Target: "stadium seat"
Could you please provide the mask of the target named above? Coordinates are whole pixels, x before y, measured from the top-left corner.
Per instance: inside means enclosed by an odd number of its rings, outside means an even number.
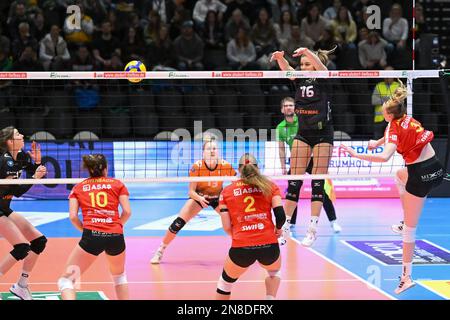
[[[72,112],[67,109],[63,110],[62,109],[58,110],[50,111],[50,114],[46,116],[46,129],[60,139],[63,138],[70,138],[73,134],[73,122],[74,117]]]
[[[341,131],[334,131],[334,140],[350,140],[351,138],[351,137],[348,133]]]
[[[128,97],[129,101],[130,111],[134,114],[147,112],[152,113],[156,113],[155,99],[152,93],[148,91],[141,90],[139,91],[133,91],[129,93]]]
[[[10,126],[11,126],[15,127],[16,123],[16,121],[14,113],[6,109],[4,111],[0,111],[0,129]]]
[[[184,95],[184,103],[187,114],[196,115],[202,116],[200,115],[206,114],[210,112],[210,99],[208,93],[192,92]]]
[[[160,131],[154,138],[154,140],[163,141],[179,141],[179,136],[174,133],[170,131]]]
[[[124,113],[106,113],[102,116],[103,132],[109,137],[113,137],[124,138],[130,135],[131,129],[130,117],[128,113],[122,112]]]
[[[99,137],[94,133],[90,131],[83,131],[76,133],[73,138],[73,140],[82,141],[88,141],[99,140]]]
[[[140,112],[136,114],[133,114],[132,119],[132,124],[135,135],[141,137],[149,137],[154,135],[158,132],[159,128],[159,119],[157,113],[147,112]]]
[[[75,129],[77,132],[82,131],[91,131],[100,136],[102,133],[102,117],[100,113],[101,112],[93,111],[80,111],[76,114],[76,118]]]
[[[46,131],[39,131],[34,133],[30,136],[30,140],[35,141],[33,140],[41,141],[56,140],[55,136],[51,133]]]
[[[32,111],[27,113],[21,114],[18,118],[18,126],[20,129],[22,134],[26,135],[24,136],[29,136],[38,131],[40,131],[45,130],[46,126],[45,125],[45,116],[40,112],[36,112]]]

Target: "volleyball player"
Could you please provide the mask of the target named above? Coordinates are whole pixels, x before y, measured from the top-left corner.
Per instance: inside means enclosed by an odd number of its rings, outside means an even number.
[[[83,155],[83,165],[89,172],[89,177],[75,186],[69,196],[69,211],[70,219],[75,228],[82,232],[82,236],[77,246],[72,251],[68,259],[65,271],[57,282],[63,300],[76,300],[75,284],[80,276],[91,266],[99,254],[105,252],[117,297],[120,301],[129,299],[127,278],[125,271],[125,244],[123,232],[123,227],[131,215],[128,190],[124,184],[119,180],[108,177],[108,167],[106,158],[103,154]],[[83,219],[82,223],[78,216],[78,209],[81,208]],[[119,216],[118,205],[122,207],[122,212]]]
[[[239,161],[239,170],[241,179],[224,188],[220,197],[220,214],[224,230],[232,237],[232,244],[225,262],[222,274],[219,280],[217,288],[216,299],[221,300],[229,300],[234,282],[253,264],[257,261],[266,270],[268,274],[265,280],[267,299],[275,299],[280,283],[280,277],[281,259],[279,245],[277,239],[282,233],[282,227],[286,220],[279,188],[259,172],[256,159],[251,154],[244,154]],[[272,220],[272,208],[276,221],[275,226]]]
[[[334,132],[331,117],[331,103],[332,85],[325,79],[312,78],[296,80],[295,111],[298,117],[299,128],[292,145],[291,162],[291,174],[296,175],[304,175],[313,154],[312,174],[327,174],[333,147]],[[311,218],[307,233],[301,244],[310,248],[316,239],[317,226],[324,199],[324,179],[312,179],[311,184],[312,189],[311,206]],[[294,51],[293,57],[300,57],[300,67],[302,71],[319,71],[327,70],[328,57],[334,50],[329,51],[319,50],[315,53],[306,48],[300,48]],[[287,220],[284,230],[287,237],[288,235],[290,219],[297,205],[298,181],[290,181],[286,196],[285,209]],[[271,61],[276,60],[281,70],[294,70],[284,57],[284,51],[275,51],[271,57]]]
[[[372,155],[357,154],[351,147],[341,146],[353,157],[374,162],[387,162],[393,155],[395,151],[402,155],[406,164],[406,168],[400,169],[396,175],[396,181],[399,191],[404,214],[404,224],[402,233],[403,241],[403,256],[402,273],[399,284],[394,293],[398,294],[415,285],[411,276],[416,234],[416,230],[425,200],[431,190],[442,182],[445,172],[442,165],[435,156],[435,152],[430,143],[434,137],[433,131],[425,130],[419,122],[406,114],[406,109],[404,101],[407,95],[406,87],[402,84],[396,90],[391,99],[384,103],[382,108],[384,119],[388,124],[384,137],[376,141],[372,139],[369,143],[369,150],[374,149],[385,143],[384,151],[380,154]]]
[[[179,213],[178,217],[174,220],[168,229],[160,245],[151,260],[151,264],[160,264],[163,254],[168,245],[173,241],[180,230],[194,217],[203,209],[210,206],[218,212],[219,196],[222,190],[223,182],[217,181],[211,182],[191,182],[189,185],[189,198]],[[203,159],[194,163],[189,173],[191,177],[209,176],[213,177],[226,176],[235,176],[236,172],[231,165],[231,164],[224,160],[219,158],[219,152],[217,143],[215,139],[208,139],[203,144]]]
[[[294,111],[295,109],[294,99],[290,97],[287,97],[281,100],[281,111],[284,116],[284,120],[278,124],[276,129],[277,135],[277,139],[279,142],[279,155],[283,174],[288,173],[286,169],[286,160],[285,143],[292,149],[293,140],[297,134],[298,128],[298,118]],[[336,211],[333,204],[334,192],[334,188],[331,180],[326,178],[324,188],[325,188],[323,206],[332,228],[335,233],[338,233],[342,231],[341,227],[337,222]],[[297,189],[293,197],[296,197],[297,204],[298,202],[303,181],[299,180],[297,184]],[[290,225],[295,225],[297,214],[297,206],[290,220]],[[306,172],[311,174],[312,170],[313,160],[310,159]]]
[[[28,281],[29,275],[34,267],[40,254],[44,251],[48,239],[40,232],[27,220],[22,216],[10,208],[12,197],[20,197],[28,191],[33,185],[0,185],[0,235],[4,237],[13,247],[9,254],[0,261],[0,277],[4,274],[18,261],[23,260],[23,265],[21,275],[17,283],[13,284],[10,288],[11,293],[23,300],[32,300],[32,296],[28,288]],[[27,153],[23,151],[24,145],[24,137],[18,130],[13,127],[6,127],[0,131],[0,179],[19,179],[23,170],[25,170],[28,178],[41,179],[46,175],[46,168],[41,165],[41,153],[40,146],[33,141],[31,151]]]

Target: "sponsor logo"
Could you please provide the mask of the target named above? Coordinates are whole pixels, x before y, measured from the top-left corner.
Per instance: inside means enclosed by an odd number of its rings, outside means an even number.
[[[265,213],[260,213],[256,214],[248,215],[244,216],[244,220],[246,221],[250,221],[256,219],[260,220],[263,219],[267,219],[267,214]]]
[[[9,167],[13,167],[14,166],[14,162],[10,160],[9,161],[8,159],[7,164]]]
[[[57,79],[65,78],[69,78],[69,75],[67,74],[56,72],[51,72],[50,74],[50,78],[59,78]]]
[[[423,182],[427,182],[435,180],[440,177],[443,176],[444,172],[444,170],[442,168],[436,172],[420,176]]]
[[[339,77],[358,78],[375,77],[379,77],[380,73],[379,71],[333,71],[329,72],[329,77]]]
[[[145,72],[103,72],[103,78],[145,78]],[[96,77],[101,78],[100,73],[98,73],[97,72]]]
[[[93,223],[111,223],[113,222],[112,218],[92,218],[91,221]]]
[[[213,78],[218,77],[222,77],[222,73],[220,72],[212,72],[212,76]]]
[[[28,78],[26,72],[0,72],[0,79],[9,79],[18,78],[23,79]]]
[[[183,73],[171,71],[168,76],[170,78],[186,78],[189,76],[185,73]]]
[[[398,139],[397,135],[390,135],[389,138],[389,140],[393,141],[397,141]]]
[[[350,246],[367,255],[376,261],[386,265],[402,265],[402,240],[398,241],[345,241]],[[423,265],[435,265],[450,264],[450,252],[438,247],[430,242],[423,240],[417,240],[413,259],[413,263]]]
[[[265,228],[263,223],[257,223],[259,224],[255,224],[244,226],[242,226],[242,231],[260,230],[263,230]]]
[[[112,186],[108,184],[98,184],[96,185],[83,185],[83,191],[85,192],[89,191],[94,190],[112,189]]]
[[[221,73],[221,76],[225,78],[241,78],[239,77],[248,78],[259,78],[263,77],[263,72],[259,71],[225,71]]]
[[[401,127],[405,129],[408,129],[409,124],[411,120],[411,118],[412,117],[408,116],[404,119],[405,120],[401,122]]]

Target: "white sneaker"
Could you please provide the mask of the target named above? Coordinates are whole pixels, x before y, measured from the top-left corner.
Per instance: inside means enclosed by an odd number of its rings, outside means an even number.
[[[283,236],[278,237],[278,242],[280,246],[282,246],[286,244],[287,242],[286,238],[282,235]]]
[[[395,293],[398,294],[414,286],[415,286],[415,282],[412,280],[410,276],[403,276],[400,278],[400,282],[398,286],[395,290]]]
[[[290,238],[290,229],[291,223],[290,225],[290,220],[286,220],[286,221],[283,226],[282,228],[283,232],[282,236],[281,237],[285,239],[285,240],[289,238]]]
[[[152,263],[150,264],[160,264],[161,261],[163,256],[163,251],[162,251],[158,249],[155,253],[150,262]]]
[[[342,231],[342,227],[335,221],[332,221],[331,224],[332,230],[333,228],[334,233],[340,233]]]
[[[403,233],[404,223],[404,221],[400,221],[400,224],[393,224],[391,227],[391,228],[394,233],[401,234]]]
[[[316,236],[316,230],[312,228],[309,228],[304,239],[302,240],[301,245],[305,246],[306,247],[311,247],[315,241],[317,237]]]
[[[22,300],[33,300],[31,293],[28,288],[29,287],[22,288],[17,282],[10,287],[10,292]]]

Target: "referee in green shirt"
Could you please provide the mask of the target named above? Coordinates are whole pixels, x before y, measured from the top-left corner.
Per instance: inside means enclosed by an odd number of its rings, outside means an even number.
[[[298,128],[298,119],[295,113],[295,100],[289,96],[281,100],[281,111],[284,116],[284,120],[278,124],[276,131],[276,135],[279,146],[279,154],[281,165],[283,175],[291,173],[286,168],[286,161],[285,142],[289,145],[291,151],[294,138],[297,134]],[[324,191],[324,199],[323,206],[333,229],[335,233],[339,233],[343,229],[337,223],[335,209],[333,203],[328,194]],[[296,208],[291,218],[290,222],[291,226],[296,224],[297,208]],[[311,174],[313,165],[312,157],[306,171],[306,172]],[[296,195],[298,201],[300,192],[303,182],[304,181],[300,181]]]

